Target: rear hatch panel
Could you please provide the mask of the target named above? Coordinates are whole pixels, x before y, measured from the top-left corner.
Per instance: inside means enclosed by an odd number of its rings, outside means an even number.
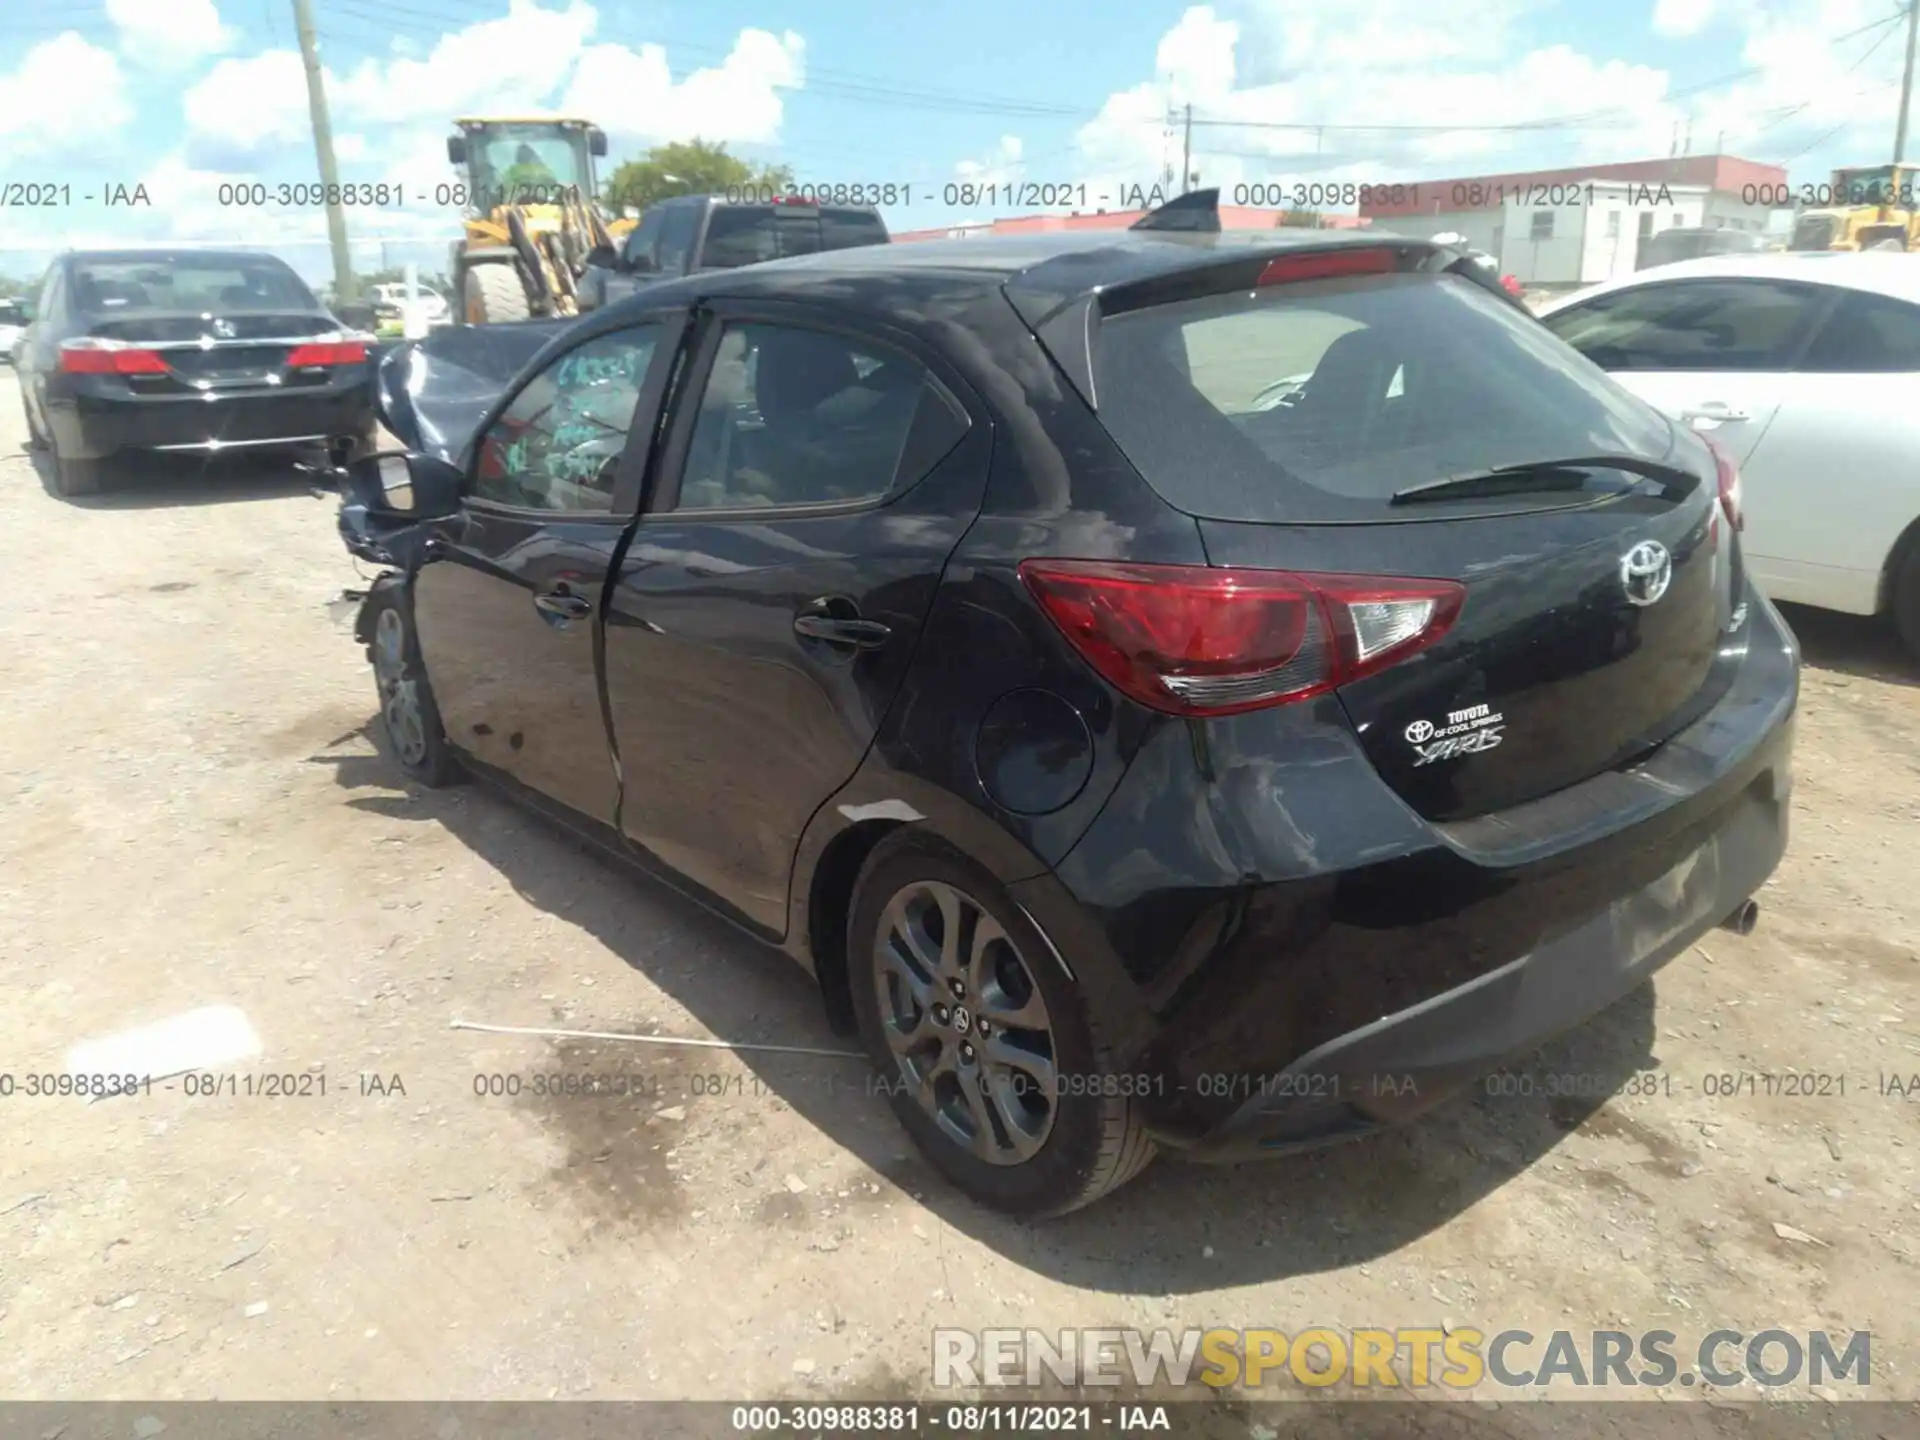
[[[1731,677],[1715,671],[1732,604],[1725,532],[1711,523],[1716,504],[1706,485],[1680,503],[1634,494],[1586,508],[1376,526],[1292,527],[1204,520],[1198,522],[1212,564],[1460,580],[1468,592],[1458,620],[1437,645],[1336,692],[1373,765],[1400,797],[1425,818],[1444,821],[1474,817],[1540,797],[1632,761],[1702,714]],[[1627,557],[1650,543],[1665,552],[1671,580],[1655,601],[1636,605],[1623,575]]]

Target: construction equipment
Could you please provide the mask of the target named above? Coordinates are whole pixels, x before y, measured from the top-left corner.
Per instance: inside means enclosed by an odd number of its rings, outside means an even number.
[[[1920,250],[1920,165],[1892,164],[1835,169],[1825,190],[1829,203],[1821,208],[1803,210],[1797,217],[1787,249],[1802,252],[1811,251]]]
[[[577,284],[590,255],[615,249],[636,222],[606,219],[597,205],[594,160],[607,154],[607,135],[590,121],[569,117],[466,117],[454,121],[460,132],[447,140],[448,159],[466,174],[464,183],[445,187],[448,200],[466,209],[463,238],[453,246],[451,276],[462,318],[471,325],[569,316],[578,313]]]

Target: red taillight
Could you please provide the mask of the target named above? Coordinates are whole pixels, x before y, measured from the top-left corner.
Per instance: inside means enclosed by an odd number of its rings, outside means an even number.
[[[1397,256],[1392,250],[1377,248],[1357,248],[1277,257],[1267,263],[1255,283],[1262,286],[1347,276],[1390,272],[1397,267]]]
[[[59,354],[60,370],[68,374],[150,375],[167,373],[169,367],[157,352],[94,337],[84,337],[62,344]]]
[[[1722,445],[1711,437],[1702,435],[1715,460],[1719,499],[1730,523],[1736,531],[1744,530],[1744,516],[1741,480],[1735,461]]]
[[[286,363],[291,368],[343,365],[361,363],[367,359],[367,348],[364,342],[331,342],[304,344],[295,347],[289,355]]]
[[[1451,627],[1465,599],[1457,582],[1203,567],[1046,559],[1022,562],[1019,575],[1048,615],[1095,670],[1127,695],[1152,709],[1184,716],[1227,715],[1315,696],[1387,667],[1433,643]]]

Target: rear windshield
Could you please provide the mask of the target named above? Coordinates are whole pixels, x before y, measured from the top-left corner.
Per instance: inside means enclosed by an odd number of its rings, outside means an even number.
[[[834,250],[888,242],[889,235],[879,215],[873,211],[852,209],[823,208],[820,213],[823,249]]]
[[[0,300],[0,324],[22,325],[27,323],[24,308],[21,302],[16,300]]]
[[[73,294],[78,309],[91,316],[160,311],[219,313],[273,310],[318,310],[318,302],[292,269],[276,259],[261,257],[202,259],[187,257],[161,257],[143,260],[87,260],[76,263],[73,273]]]
[[[1394,275],[1296,284],[1199,298],[1103,318],[1095,367],[1098,416],[1143,476],[1167,502],[1189,513],[1226,520],[1312,523],[1384,519],[1393,492],[1424,481],[1526,461],[1622,452],[1663,459],[1675,443],[1672,425],[1533,320],[1471,282],[1450,276]],[[1423,508],[1416,518],[1457,518],[1465,503]]]
[[[709,219],[702,264],[711,267],[732,268],[795,255],[813,253],[820,249],[820,225],[816,211],[782,211],[781,206],[715,206]]]
[[[701,263],[706,267],[729,268],[805,254],[885,242],[890,238],[877,212],[840,208],[800,208],[776,206],[731,205],[713,207]]]

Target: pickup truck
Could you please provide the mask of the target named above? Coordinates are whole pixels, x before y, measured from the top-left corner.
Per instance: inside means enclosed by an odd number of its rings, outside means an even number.
[[[712,194],[669,198],[650,207],[618,250],[603,248],[590,257],[578,287],[578,304],[584,313],[651,284],[701,270],[733,268],[785,257],[889,242],[889,233],[877,210],[867,207],[823,205],[804,200],[736,201]]]

